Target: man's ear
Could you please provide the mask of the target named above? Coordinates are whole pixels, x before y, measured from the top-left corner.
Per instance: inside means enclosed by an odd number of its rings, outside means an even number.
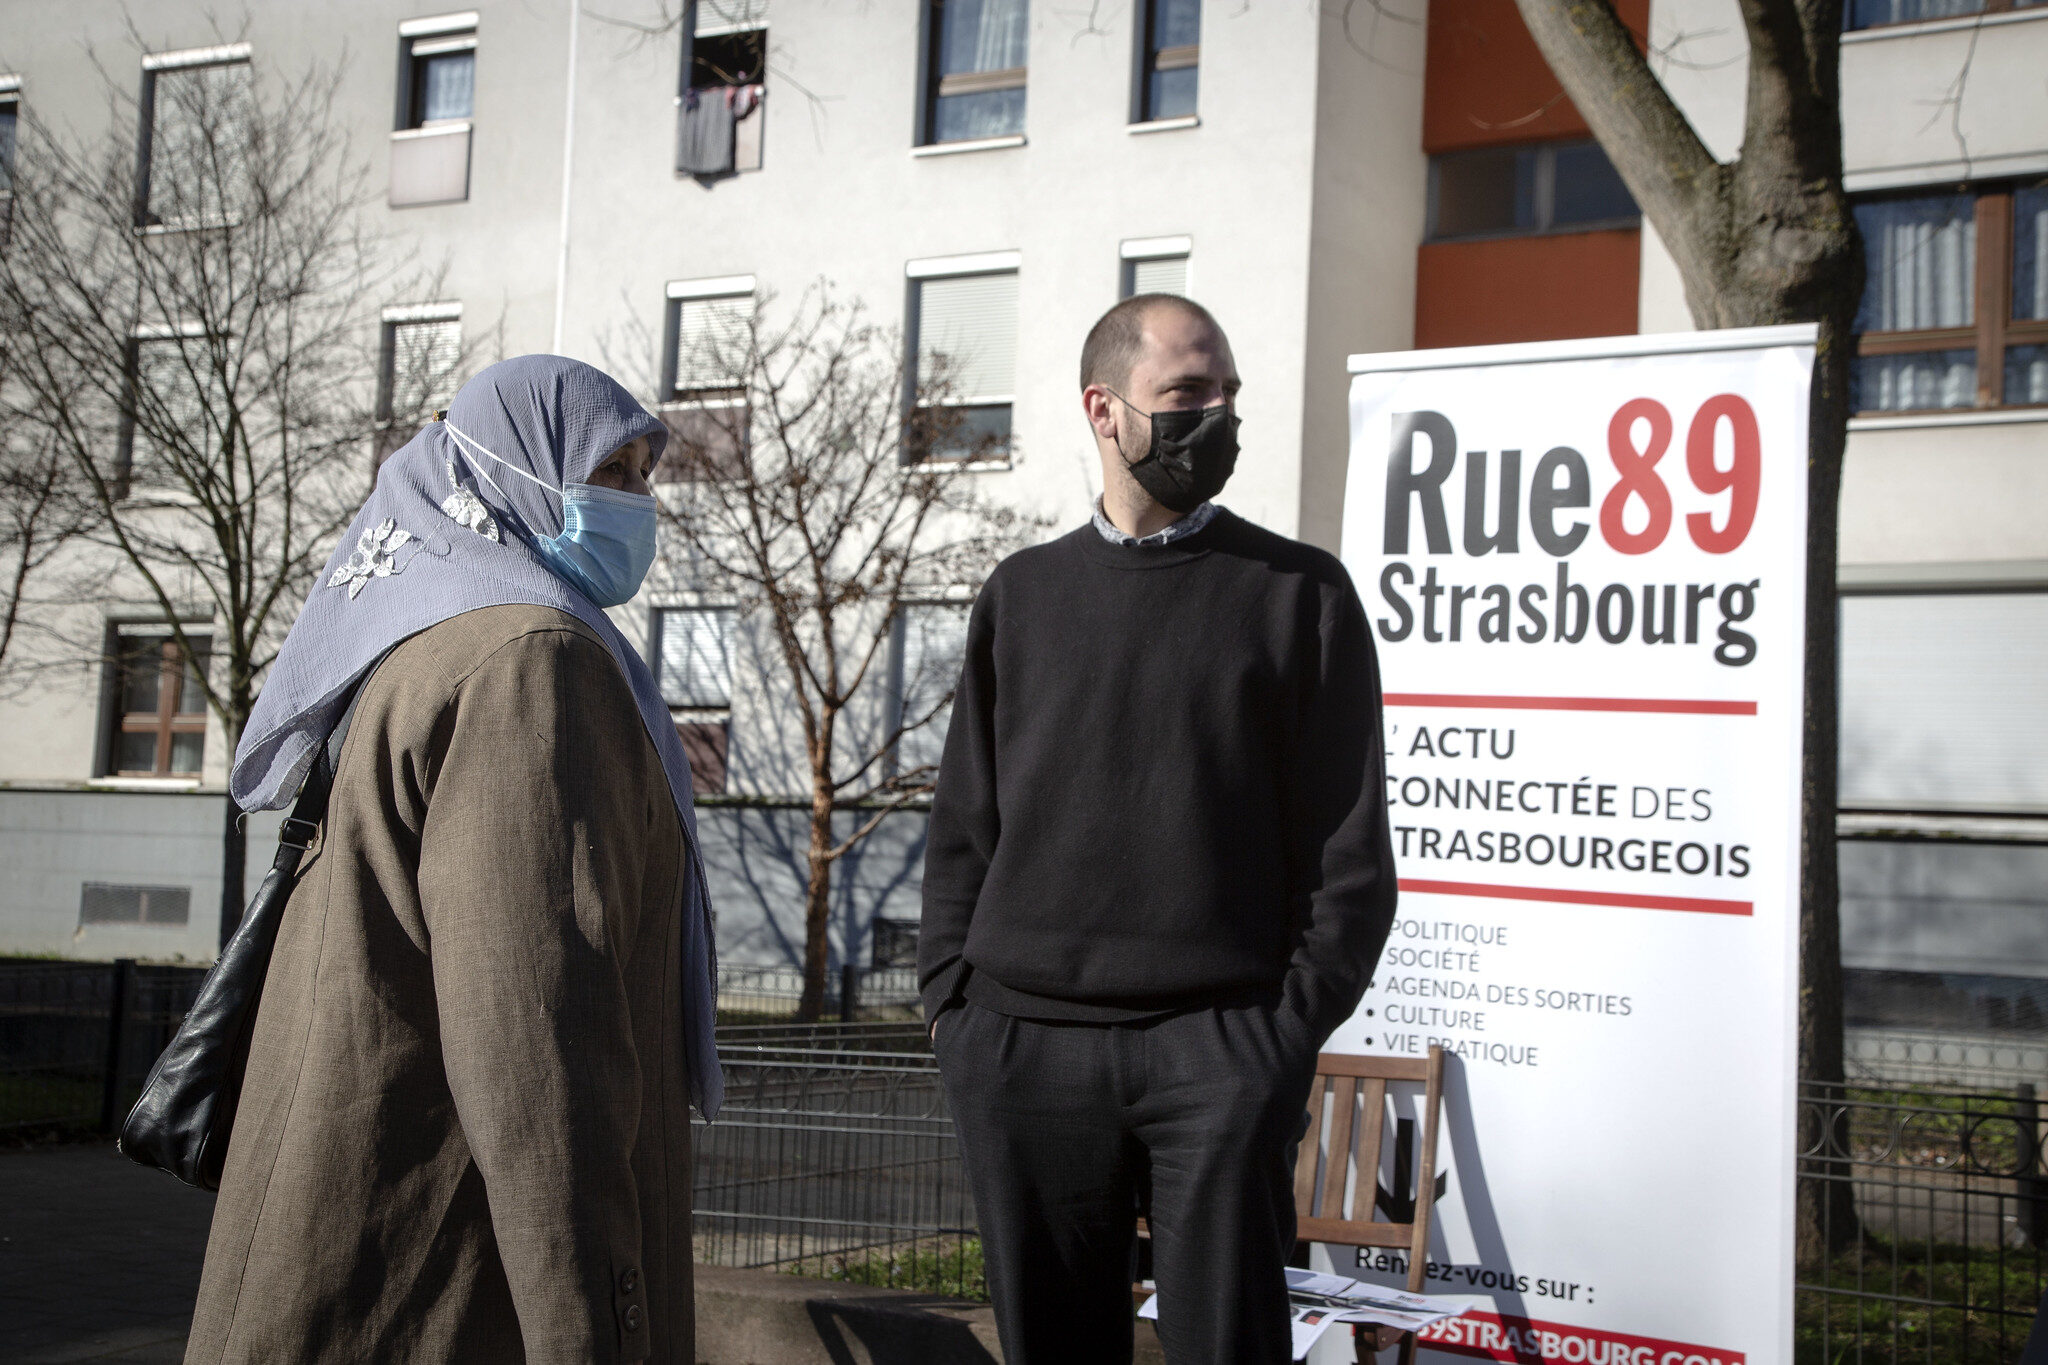
[[[1100,386],[1088,386],[1082,393],[1084,411],[1095,433],[1102,439],[1113,439],[1117,431],[1114,399]]]

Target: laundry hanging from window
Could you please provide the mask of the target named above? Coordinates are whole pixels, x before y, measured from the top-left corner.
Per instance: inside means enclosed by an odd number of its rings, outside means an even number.
[[[744,124],[751,123],[761,103],[763,88],[759,83],[688,90],[681,99],[677,170],[691,175],[719,175],[759,167],[759,133],[749,139],[748,155],[741,155],[739,132]]]

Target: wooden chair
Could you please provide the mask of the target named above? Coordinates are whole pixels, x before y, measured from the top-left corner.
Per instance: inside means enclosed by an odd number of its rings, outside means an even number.
[[[1443,1049],[1432,1044],[1427,1060],[1321,1053],[1309,1099],[1310,1122],[1297,1158],[1295,1194],[1300,1240],[1353,1247],[1406,1250],[1408,1261],[1407,1290],[1423,1292],[1436,1181],[1436,1158],[1443,1079]],[[1389,1082],[1420,1082],[1425,1086],[1423,1130],[1415,1164],[1412,1204],[1407,1190],[1380,1190],[1378,1176],[1385,1126],[1382,1119]],[[1366,1363],[1398,1340],[1400,1365],[1412,1365],[1417,1342],[1413,1333],[1360,1324],[1356,1329],[1356,1360]],[[1375,1221],[1374,1213],[1383,1193],[1392,1210],[1406,1213],[1407,1221]],[[1326,1097],[1335,1096],[1326,1125]],[[1346,1178],[1355,1165],[1355,1181]]]
[[[1423,1292],[1436,1181],[1435,1165],[1442,1095],[1443,1051],[1433,1044],[1426,1059],[1320,1053],[1308,1101],[1309,1124],[1297,1156],[1295,1195],[1298,1240],[1354,1247],[1406,1250],[1408,1259],[1407,1290]],[[1421,1082],[1425,1088],[1423,1126],[1411,1204],[1408,1190],[1380,1190],[1378,1178],[1387,1085],[1392,1082]],[[1363,1324],[1355,1326],[1355,1357],[1362,1365],[1399,1341],[1401,1365],[1412,1365],[1417,1343],[1413,1333]],[[1376,1221],[1373,1216],[1383,1193],[1390,1206],[1407,1214],[1408,1222]],[[1135,1283],[1134,1302],[1141,1304],[1151,1291]],[[1149,1238],[1146,1221],[1138,1220],[1138,1235]],[[1397,1134],[1396,1178],[1402,1176]]]

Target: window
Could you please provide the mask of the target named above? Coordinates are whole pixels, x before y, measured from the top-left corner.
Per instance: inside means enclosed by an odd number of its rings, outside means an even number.
[[[477,39],[472,25],[470,31],[406,38],[406,80],[402,128],[415,129],[474,117],[474,86]]]
[[[917,961],[920,921],[877,916],[871,923],[871,968],[877,970],[892,968],[915,968]]]
[[[127,885],[87,882],[82,885],[79,927],[118,925],[184,927],[189,921],[190,887]]]
[[[115,638],[110,681],[112,698],[105,776],[197,778],[201,772],[208,705],[200,675],[208,664],[202,638],[189,635],[200,654],[188,662],[173,636],[163,627],[120,627]]]
[[[1868,28],[1927,21],[2028,8],[2048,0],[1847,0],[1844,9],[1844,28],[1851,31]]]
[[[141,108],[142,120],[137,225],[178,227],[222,223],[232,218],[241,201],[253,100],[248,44],[145,56]]]
[[[1120,297],[1127,298],[1140,294],[1163,293],[1185,296],[1189,294],[1188,267],[1192,239],[1181,237],[1128,240],[1120,244],[1121,261]]]
[[[1578,141],[1447,153],[1431,159],[1428,237],[1433,240],[1463,237],[1521,235],[1638,226],[1640,211],[1597,142]]]
[[[932,0],[927,22],[930,42],[923,142],[930,144],[1022,135],[1024,127],[1029,22],[1028,0]]]
[[[12,89],[0,83],[0,196],[12,196],[19,113],[19,100]]]
[[[199,471],[209,460],[222,404],[207,399],[220,391],[216,357],[205,336],[192,326],[155,328],[131,341],[128,404],[122,416],[112,480],[118,497],[126,497],[133,486],[161,486],[180,482],[175,470]]]
[[[0,246],[7,241],[11,219],[13,183],[19,112],[18,85],[11,83],[15,78],[0,78]]]
[[[928,767],[935,769],[941,756],[950,715],[950,698],[958,682],[964,656],[969,604],[962,602],[905,603],[893,624],[891,678],[895,716],[892,728],[905,731],[895,748],[893,771],[901,774]]]
[[[1865,246],[1868,280],[1856,323],[1859,339],[1850,399],[1856,411],[1879,412],[2048,404],[2048,201],[2048,184],[1872,199],[1854,209]]]
[[[467,199],[472,123],[475,101],[475,73],[478,16],[474,11],[405,21],[399,26],[400,62],[395,130],[391,138],[388,201],[395,208],[463,201]]]
[[[682,89],[678,97],[677,171],[685,174],[712,177],[762,168],[765,74],[768,49],[767,0],[695,0],[692,21],[684,26]]]
[[[1144,0],[1139,9],[1143,25],[1140,47],[1141,63],[1134,121],[1145,122],[1194,116],[1196,110],[1201,0]]]
[[[383,309],[376,419],[378,426],[375,455],[377,466],[409,441],[436,410],[445,409],[457,389],[463,354],[459,303],[432,303]]]
[[[726,791],[732,681],[732,648],[736,611],[728,606],[657,609],[654,630],[659,684],[691,764],[693,786],[698,793],[717,794]]]
[[[913,280],[917,405],[922,416],[913,435],[914,458],[949,459],[1007,459],[1011,435],[1011,410],[1015,380],[1017,324],[1017,272],[1013,269],[987,273],[932,274]]]
[[[670,430],[670,441],[652,476],[657,484],[736,476],[746,447],[748,423],[747,386],[752,363],[755,279],[750,275],[670,283],[668,291],[660,414]]]
[[[2048,592],[1844,595],[1840,614],[1842,679],[1839,799],[1844,808],[2048,811]]]

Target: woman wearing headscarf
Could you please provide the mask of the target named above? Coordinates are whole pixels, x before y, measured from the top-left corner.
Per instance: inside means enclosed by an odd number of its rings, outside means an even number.
[[[360,683],[325,818],[283,918],[256,1022],[211,1232],[187,1361],[693,1361],[689,1105],[711,1115],[723,1091],[713,1041],[713,950],[685,756],[652,676],[602,610],[631,598],[653,557],[654,505],[644,480],[667,432],[601,371],[557,356],[526,356],[491,366],[465,385],[445,415],[392,457],[305,604],[271,672],[237,753],[230,792],[245,809],[285,805]]]

